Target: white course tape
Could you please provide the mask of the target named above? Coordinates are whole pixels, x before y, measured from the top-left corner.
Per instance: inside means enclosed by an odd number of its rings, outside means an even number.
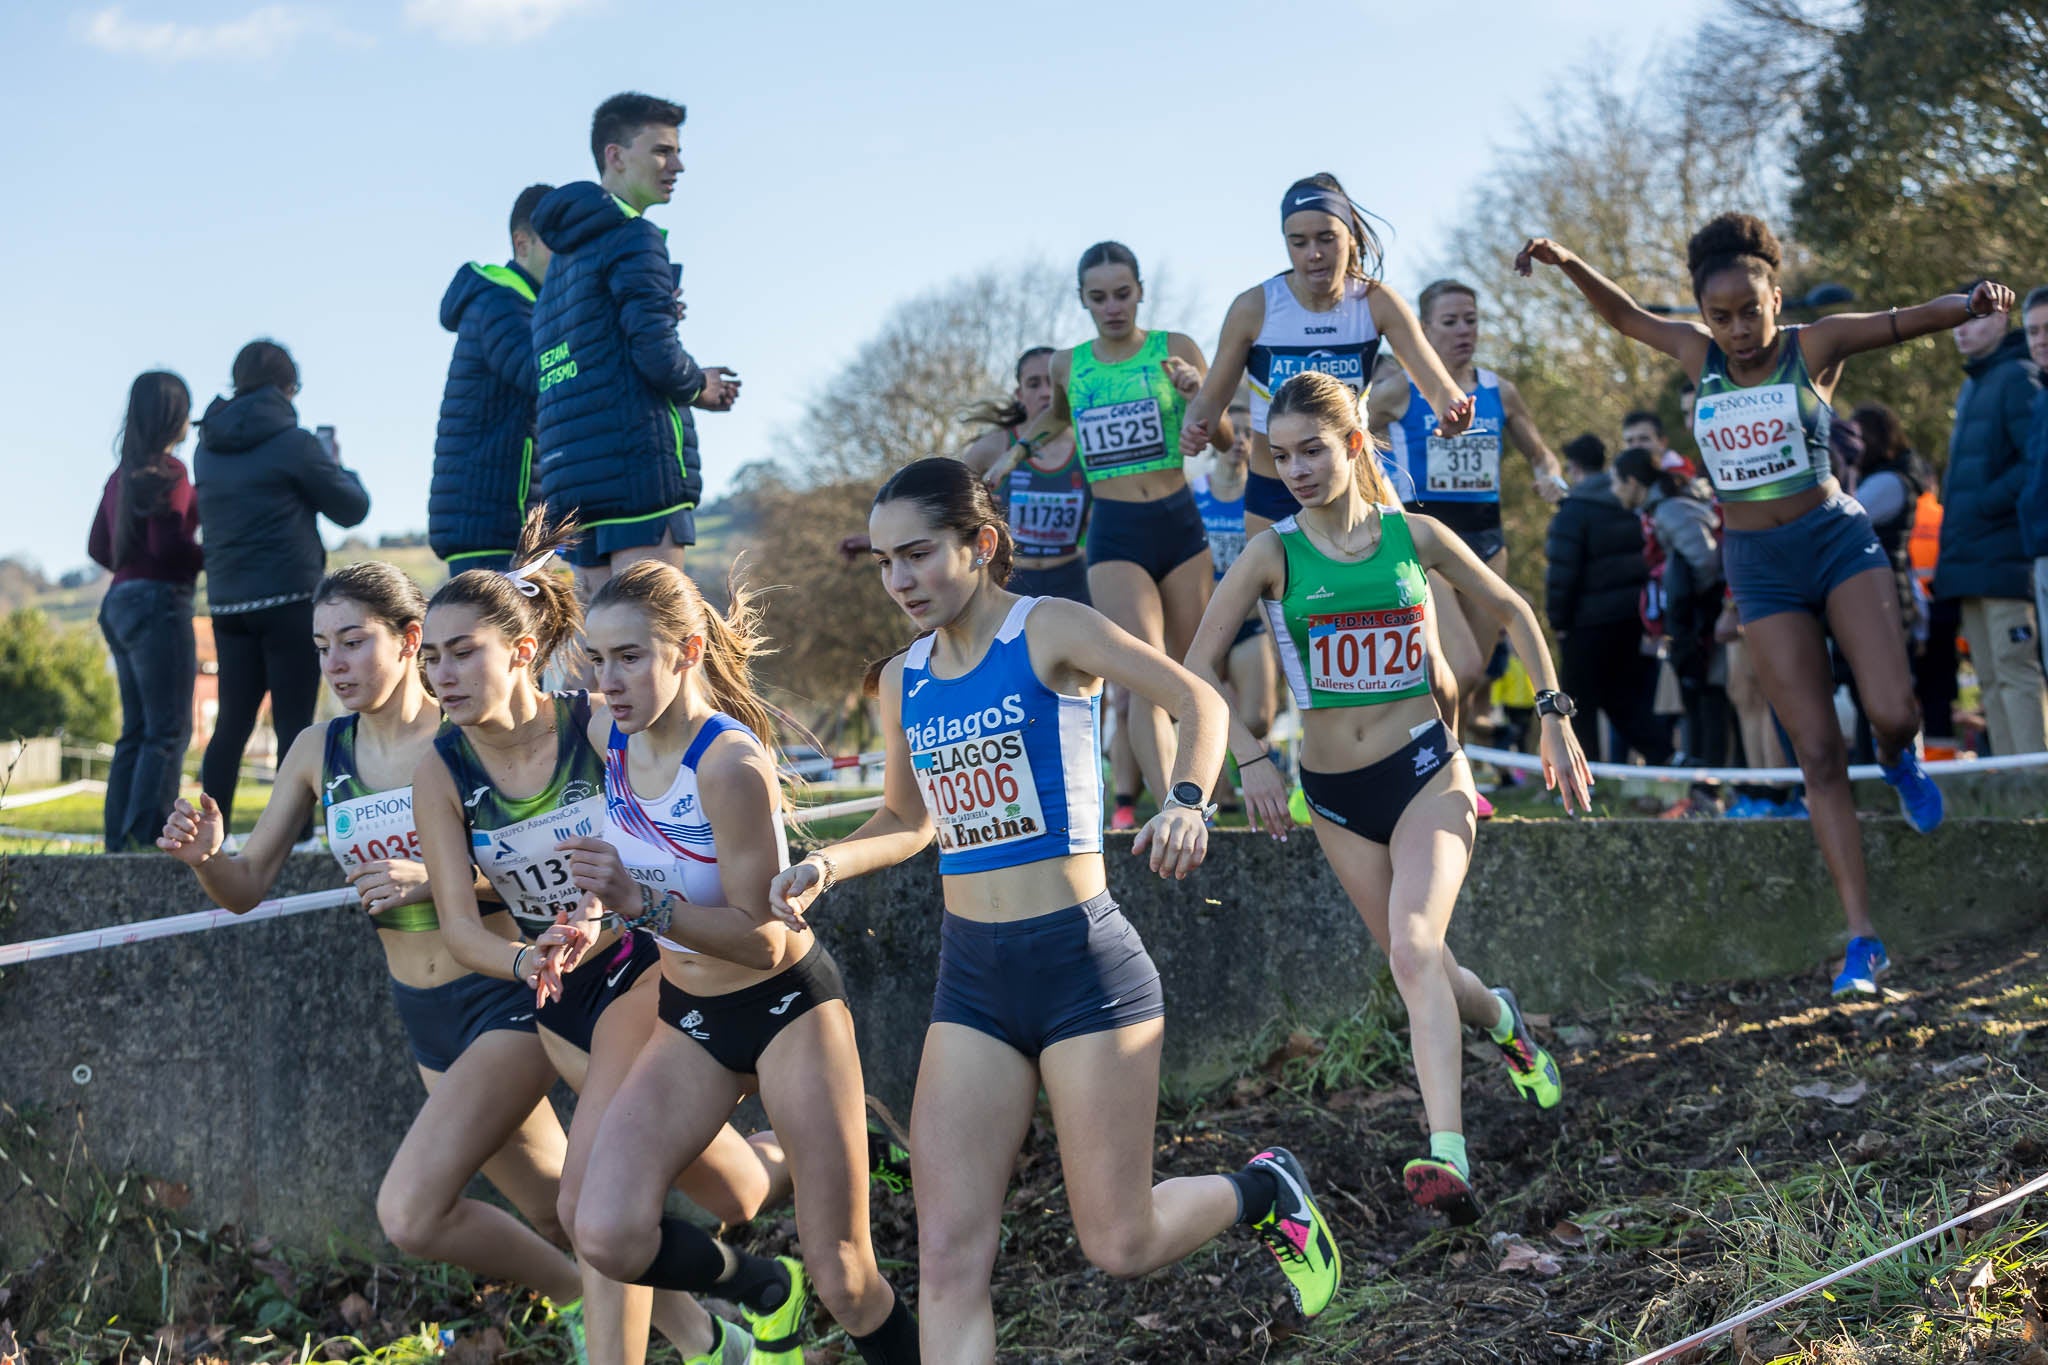
[[[2048,1174],[2043,1174],[2028,1183],[1917,1235],[1812,1281],[1796,1289],[1653,1352],[1636,1358],[1628,1365],[1654,1365],[1682,1354],[1740,1326],[1772,1312],[1804,1296],[1954,1228],[2048,1188]]]
[[[101,836],[53,832],[9,826],[0,826],[0,836],[44,843],[100,847],[102,842]]]
[[[87,779],[28,792],[0,795],[0,810],[9,810],[49,803],[79,794],[104,794],[107,785],[102,781]]]
[[[876,796],[798,808],[796,814],[801,820],[806,821],[837,816],[872,812],[881,808],[884,803],[884,797]]]
[[[1591,762],[1589,767],[1593,777],[1623,780],[1631,778],[1710,784],[1733,783],[1786,783],[1804,781],[1802,771],[1795,767],[1771,768],[1683,768]],[[1930,761],[1922,764],[1929,774],[1938,775],[1979,773],[2048,767],[2048,751],[1986,758]],[[1473,761],[1532,772],[1541,772],[1542,760],[1536,755],[1481,746],[1465,746],[1463,751]],[[1847,774],[1854,780],[1880,779],[1883,771],[1876,764],[1850,766]]]
[[[0,968],[103,948],[195,933],[230,925],[250,923],[316,911],[361,904],[355,890],[345,887],[264,901],[241,915],[218,907],[191,913],[16,943],[0,945]]]

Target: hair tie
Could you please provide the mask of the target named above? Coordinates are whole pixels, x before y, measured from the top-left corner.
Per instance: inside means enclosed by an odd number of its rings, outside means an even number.
[[[529,598],[537,597],[540,593],[538,585],[531,580],[536,575],[544,571],[551,562],[555,552],[550,550],[540,557],[517,569],[500,571],[521,594]]]
[[[1343,192],[1312,183],[1292,187],[1283,197],[1281,208],[1282,223],[1294,213],[1304,211],[1319,211],[1333,215],[1350,230],[1358,218],[1354,205]]]

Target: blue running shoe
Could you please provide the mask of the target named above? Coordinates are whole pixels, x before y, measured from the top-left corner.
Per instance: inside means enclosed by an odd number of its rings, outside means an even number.
[[[1903,816],[1912,828],[1923,834],[1930,833],[1940,825],[1944,815],[1944,801],[1938,786],[1924,769],[1917,753],[1909,748],[1904,751],[1895,765],[1881,765],[1883,779],[1897,791]]]
[[[1723,813],[1723,818],[1734,820],[1763,818],[1775,812],[1775,806],[1753,795],[1742,795],[1732,802]]]
[[[1890,963],[1884,944],[1878,938],[1858,936],[1851,939],[1847,947],[1843,969],[1833,982],[1832,995],[1838,998],[1850,994],[1874,995],[1877,991],[1877,978],[1889,969]]]
[[[1770,818],[1805,820],[1810,818],[1809,810],[1802,796],[1794,795],[1774,807],[1769,813]]]

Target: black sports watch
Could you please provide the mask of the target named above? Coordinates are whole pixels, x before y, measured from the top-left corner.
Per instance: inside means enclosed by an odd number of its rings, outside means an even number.
[[[1537,692],[1535,696],[1535,709],[1540,716],[1553,716],[1568,719],[1576,715],[1578,709],[1573,699],[1567,694],[1561,691],[1545,689]]]
[[[1214,817],[1217,807],[1212,804],[1204,804],[1205,793],[1198,784],[1191,782],[1181,782],[1173,784],[1161,808],[1182,807],[1195,811],[1205,822]]]

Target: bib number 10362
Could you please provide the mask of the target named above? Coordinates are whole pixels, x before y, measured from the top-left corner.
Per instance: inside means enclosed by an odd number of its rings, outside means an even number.
[[[1345,694],[1375,694],[1403,691],[1426,680],[1425,607],[1419,604],[1403,608],[1312,616],[1308,620],[1308,657],[1311,686],[1317,691]]]
[[[1802,469],[1806,462],[1806,435],[1799,415],[1797,390],[1791,384],[1772,384],[1702,397],[1695,411],[1694,433],[1716,489],[1726,492],[1744,490],[1777,481]]]

